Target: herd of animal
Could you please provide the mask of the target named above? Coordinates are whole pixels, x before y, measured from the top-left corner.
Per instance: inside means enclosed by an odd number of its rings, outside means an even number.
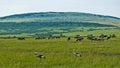
[[[85,38],[89,39],[87,40],[96,41],[101,41],[108,40],[112,38],[115,38],[117,36],[115,34],[107,35],[102,34],[98,36],[93,36],[95,35],[91,34],[86,36],[77,35],[73,38],[77,41],[81,41]],[[63,37],[60,36],[51,36],[47,37],[36,37],[35,40],[43,39],[47,39],[45,38],[50,39],[59,39]],[[69,41],[74,37],[69,37],[63,36],[68,39],[66,40]],[[16,38],[19,40],[25,40],[25,37],[18,37],[20,38]]]
[[[101,34],[100,36],[96,36],[90,35],[87,36],[87,39],[91,40],[100,41],[109,40],[111,38],[115,38],[117,36],[115,34],[107,35]]]

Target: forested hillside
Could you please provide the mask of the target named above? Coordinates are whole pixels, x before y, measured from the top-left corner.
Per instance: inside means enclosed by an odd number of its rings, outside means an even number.
[[[118,29],[119,31],[120,23],[120,18],[109,16],[99,15],[86,13],[72,12],[42,12],[38,13],[33,13],[19,14],[13,15],[2,17],[0,19],[0,33],[1,35],[20,34],[31,34],[33,35],[38,34],[42,35],[57,34],[74,33],[87,31],[91,31],[103,29]]]

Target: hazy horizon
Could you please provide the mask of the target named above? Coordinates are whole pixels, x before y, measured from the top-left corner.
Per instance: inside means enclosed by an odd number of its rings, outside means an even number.
[[[8,1],[10,0],[2,0],[1,2],[0,0],[0,4],[3,6],[0,6],[0,17],[11,15],[18,14],[26,13],[41,12],[80,12],[89,13],[103,15],[113,16],[118,17],[120,18],[120,13],[118,11],[120,10],[119,5],[120,7],[119,3],[120,1],[116,0],[102,0],[98,1],[94,0],[83,0],[85,1],[79,0],[55,0],[51,1],[47,0],[32,0],[26,1],[22,0],[18,1],[14,0]]]

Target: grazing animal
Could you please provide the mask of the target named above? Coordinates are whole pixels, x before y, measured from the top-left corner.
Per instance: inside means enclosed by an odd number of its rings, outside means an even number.
[[[110,36],[108,36],[107,39],[108,40],[112,37]]]
[[[76,56],[76,57],[80,57],[83,56],[79,53],[74,51],[76,50],[74,48],[72,54]]]
[[[19,40],[25,40],[25,38],[21,38],[23,37],[19,38],[17,39]]]
[[[102,34],[98,37],[104,39],[105,37],[106,39],[107,35]]]
[[[80,41],[84,39],[83,37],[80,37],[76,38],[76,41]]]
[[[104,41],[104,38],[107,36],[102,34],[99,36],[99,37],[91,35],[88,35],[87,38],[88,39],[92,41]]]
[[[117,36],[114,34],[111,35],[113,39],[114,38]]]
[[[89,35],[88,34],[87,39],[92,40],[94,40],[95,36],[94,37],[91,33],[91,35]]]
[[[69,36],[67,39],[68,41],[72,39],[70,38]]]
[[[43,59],[41,58],[45,59],[47,57],[43,56],[45,55],[39,54],[35,52],[36,57]]]

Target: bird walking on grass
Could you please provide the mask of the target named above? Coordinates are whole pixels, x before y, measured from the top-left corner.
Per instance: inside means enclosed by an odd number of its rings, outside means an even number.
[[[73,49],[72,54],[76,56],[76,57],[80,57],[83,56],[79,53],[74,50],[76,49]]]
[[[35,53],[36,57],[43,59],[41,58],[45,59],[46,57],[43,55],[36,52]]]

